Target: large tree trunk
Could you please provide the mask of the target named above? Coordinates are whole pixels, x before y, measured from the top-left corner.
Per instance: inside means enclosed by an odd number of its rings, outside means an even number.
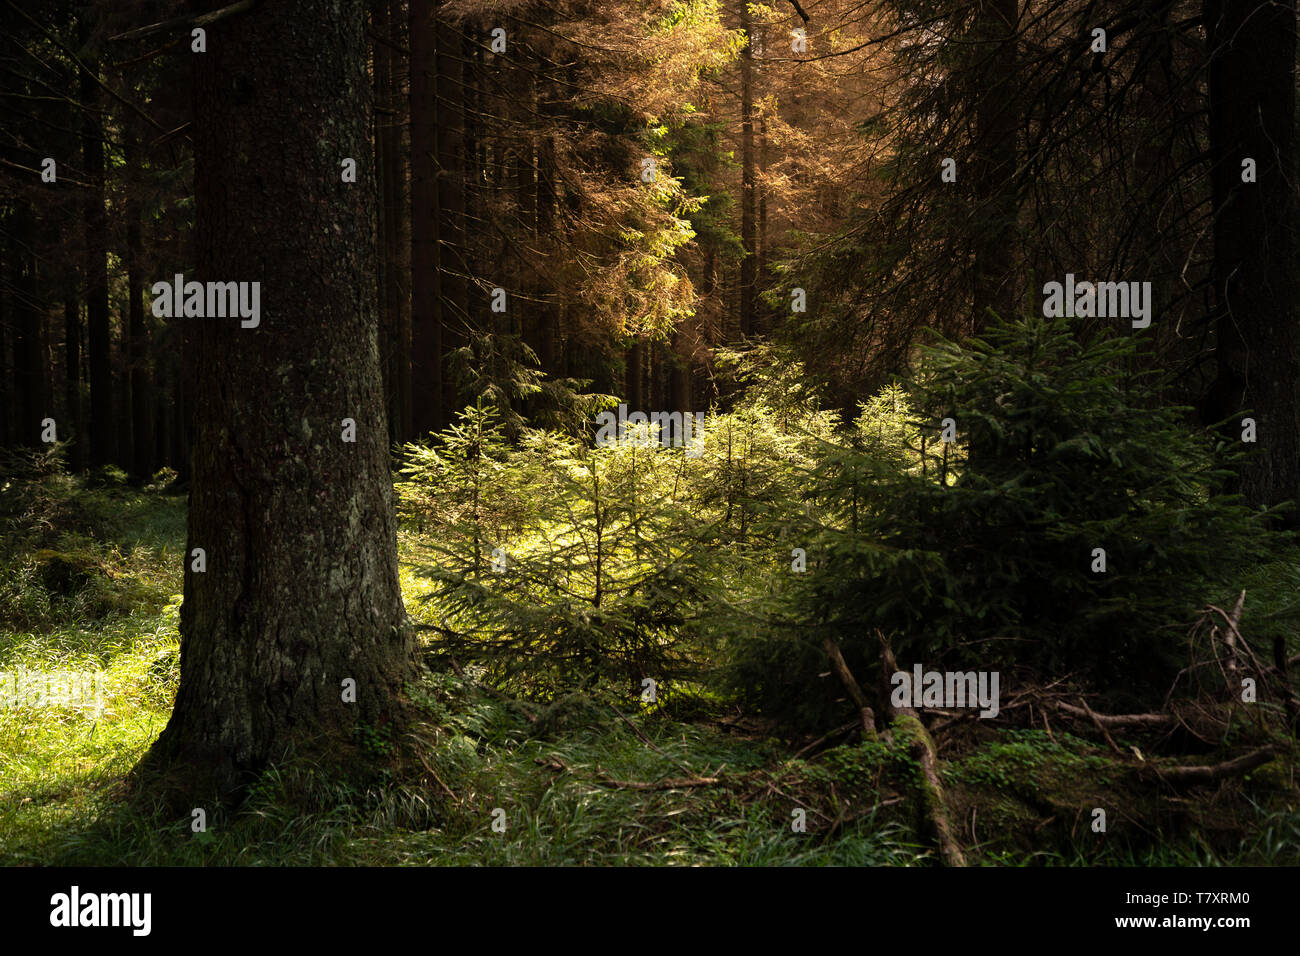
[[[194,57],[196,213],[199,281],[261,281],[260,326],[244,329],[239,319],[186,318],[186,362],[195,389],[193,467],[181,632],[181,676],[174,714],[151,754],[186,796],[228,795],[288,750],[342,773],[365,766],[355,744],[358,731],[401,730],[403,683],[416,677],[415,647],[400,593],[377,337],[373,182],[363,161],[355,185],[340,182],[340,158],[368,155],[369,92],[362,0],[296,0],[264,4],[208,29],[208,53]],[[341,440],[343,419],[355,419],[355,443]],[[206,551],[206,571],[194,571],[194,548]],[[348,680],[355,681],[355,703],[343,699]]]
[[[1209,50],[1210,145],[1214,212],[1214,279],[1218,377],[1206,405],[1209,419],[1219,419],[1248,408],[1257,422],[1257,451],[1241,473],[1240,490],[1253,505],[1269,506],[1300,497],[1300,452],[1297,445],[1295,294],[1296,205],[1294,200],[1296,0],[1267,3],[1238,0],[1205,0],[1204,12]],[[1244,159],[1255,160],[1257,182],[1242,182]],[[1241,440],[1241,423],[1233,421],[1228,430],[1233,441]],[[1300,523],[1294,510],[1287,521],[1293,527]]]

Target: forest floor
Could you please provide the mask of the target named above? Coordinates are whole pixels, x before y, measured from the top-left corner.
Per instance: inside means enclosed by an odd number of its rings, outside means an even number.
[[[475,683],[474,674],[433,673],[422,690],[438,738],[426,753],[428,778],[360,792],[302,773],[266,773],[240,811],[209,816],[205,832],[194,832],[190,821],[150,816],[123,800],[122,780],[166,724],[178,677],[178,621],[186,501],[162,488],[60,478],[25,490],[29,528],[0,568],[0,671],[96,671],[104,673],[104,709],[97,714],[54,707],[0,710],[0,865],[138,865],[351,864],[384,865],[526,864],[934,865],[938,857],[915,810],[907,750],[896,744],[797,740],[724,700],[680,693],[634,710],[574,694],[541,706],[511,701]],[[1057,721],[1036,727],[960,722],[940,737],[940,757],[954,831],[972,863],[988,865],[1263,865],[1300,863],[1300,802],[1293,742],[1275,738],[1279,758],[1244,774],[1190,792],[1148,783],[1141,772],[1153,738],[1116,732],[1103,741],[1086,722]],[[1198,754],[1194,763],[1221,762],[1264,739],[1244,725],[1217,755]],[[416,605],[422,582],[409,567],[402,572],[409,605]],[[1095,808],[1107,809],[1106,833],[1094,830]],[[403,531],[402,548],[408,554],[419,542]]]

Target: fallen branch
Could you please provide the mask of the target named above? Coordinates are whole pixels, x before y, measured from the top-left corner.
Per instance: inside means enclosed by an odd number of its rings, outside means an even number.
[[[1078,707],[1059,700],[1054,703],[1059,710],[1078,716],[1089,718],[1097,725],[1105,728],[1144,727],[1154,729],[1162,729],[1171,727],[1177,724],[1177,719],[1174,715],[1159,713],[1150,713],[1119,715],[1102,714],[1085,707]]]
[[[1144,768],[1143,775],[1156,777],[1163,782],[1183,786],[1205,785],[1227,778],[1240,775],[1273,760],[1276,755],[1276,749],[1270,745],[1217,765],[1157,767],[1150,765]]]
[[[835,672],[859,711],[860,722],[864,740],[875,741],[877,737],[874,724],[874,714],[868,703],[864,692],[850,671],[839,647],[832,638],[828,637],[824,641],[824,648]]]

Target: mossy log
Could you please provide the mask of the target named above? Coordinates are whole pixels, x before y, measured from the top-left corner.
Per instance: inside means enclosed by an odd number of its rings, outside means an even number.
[[[893,706],[891,702],[889,708],[893,717],[893,728],[907,744],[909,753],[920,767],[919,784],[923,815],[939,848],[944,865],[963,867],[967,865],[964,852],[954,834],[949,818],[938,764],[937,751],[931,736],[912,708]],[[882,639],[882,658],[886,679],[898,670],[897,662],[887,643]]]

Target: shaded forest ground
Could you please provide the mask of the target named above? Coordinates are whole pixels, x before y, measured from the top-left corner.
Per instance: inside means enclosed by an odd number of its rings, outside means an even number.
[[[122,801],[122,779],[166,723],[178,676],[178,609],[185,522],[184,499],[159,485],[132,489],[110,471],[89,484],[56,471],[22,492],[28,533],[22,550],[5,555],[0,597],[0,670],[105,670],[107,707],[98,719],[61,709],[0,710],[0,862],[9,865],[52,864],[554,864],[931,865],[936,856],[910,798],[915,772],[904,746],[881,743],[818,743],[815,735],[792,736],[714,692],[679,692],[654,705],[613,705],[597,693],[570,693],[548,702],[515,701],[475,682],[476,669],[436,669],[412,695],[426,703],[437,737],[424,753],[427,779],[359,790],[339,788],[305,769],[264,775],[239,813],[212,815],[204,833],[193,833],[189,821],[150,816]],[[961,723],[939,740],[953,821],[972,863],[1034,865],[1294,864],[1300,861],[1300,828],[1294,757],[1285,755],[1242,776],[1186,793],[1140,781],[1136,754],[1151,747],[1151,736],[1115,731],[1113,747],[1054,720],[1035,728]],[[428,582],[414,574],[418,560],[402,569],[408,607],[418,615]],[[429,543],[410,525],[400,537],[404,561]],[[1109,807],[1108,833],[1091,832],[1091,809]],[[1241,753],[1243,740],[1224,740],[1223,756],[1189,760],[1203,764]],[[806,833],[791,828],[795,808],[806,809]],[[367,745],[381,753],[394,743],[377,732]],[[495,808],[504,810],[505,833],[492,830]]]

